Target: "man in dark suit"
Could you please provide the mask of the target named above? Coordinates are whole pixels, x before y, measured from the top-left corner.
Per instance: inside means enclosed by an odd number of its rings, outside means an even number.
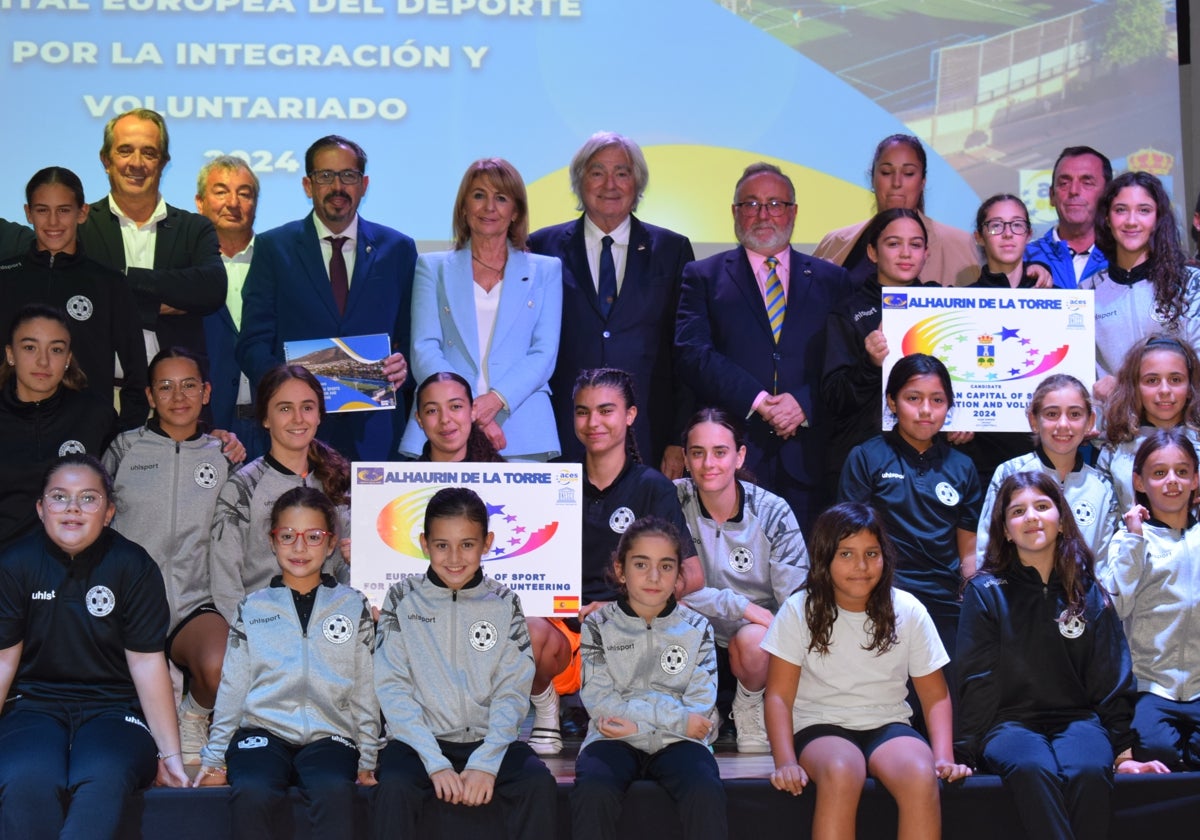
[[[355,142],[332,134],[318,140],[306,151],[303,185],[314,206],[311,215],[259,235],[243,293],[242,325],[236,348],[238,363],[255,387],[269,369],[285,362],[283,344],[288,341],[384,333],[389,334],[393,353],[385,359],[385,373],[397,389],[408,379],[404,353],[409,349],[411,290],[417,252],[413,240],[400,232],[361,218],[356,211],[368,186],[366,153]],[[394,410],[355,412],[326,416],[317,434],[353,460],[381,460],[394,457],[408,415],[406,398]]]
[[[772,164],[760,163],[749,165],[736,186],[732,210],[739,247],[690,264],[684,271],[676,335],[679,369],[701,403],[717,405],[747,420],[749,441],[745,467],[757,475],[760,484],[788,501],[806,534],[830,493],[822,484],[824,424],[820,395],[825,322],[834,304],[850,293],[850,281],[843,268],[794,250],[789,245],[796,215],[795,192],[791,180]]]
[[[204,357],[206,353],[202,317],[216,311],[225,301],[226,281],[215,230],[206,218],[166,204],[159,191],[162,172],[170,159],[168,133],[163,117],[153,110],[137,109],[112,118],[105,127],[100,158],[110,180],[110,195],[92,204],[86,222],[79,227],[79,240],[87,257],[126,273],[138,304],[144,330],[147,335],[147,359],[152,358],[158,349],[181,345]]]
[[[265,444],[265,432],[255,421],[252,389],[248,379],[238,366],[235,351],[242,315],[242,293],[254,249],[254,225],[260,186],[258,177],[243,158],[225,155],[210,160],[201,168],[197,182],[196,205],[199,212],[212,222],[216,230],[228,283],[225,304],[217,312],[204,318],[204,328],[209,357],[209,378],[212,384],[210,406],[216,427],[234,432],[247,448],[247,461],[262,455]]]
[[[683,266],[695,258],[689,239],[675,232],[643,223],[632,214],[648,183],[648,170],[642,151],[632,140],[611,132],[600,132],[590,137],[575,155],[570,166],[570,181],[584,214],[574,221],[541,229],[529,237],[529,248],[536,253],[559,257],[563,264],[562,326],[556,367],[550,381],[553,407],[564,461],[582,461],[583,449],[574,432],[572,384],[581,369],[609,367],[624,369],[634,375],[639,414],[634,430],[642,458],[673,478],[682,475],[683,463],[679,435],[692,401],[671,366],[675,315]]]

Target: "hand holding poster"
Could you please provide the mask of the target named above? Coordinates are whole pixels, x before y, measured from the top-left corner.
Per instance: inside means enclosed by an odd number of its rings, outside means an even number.
[[[893,364],[904,355],[923,353],[937,357],[947,366],[954,386],[954,404],[943,431],[977,431],[1028,432],[1025,410],[1038,383],[1048,376],[1059,373],[1073,375],[1090,388],[1095,381],[1095,352],[1093,293],[1089,290],[923,288],[883,291],[881,327],[891,350],[883,366],[884,389]],[[884,393],[883,427],[891,428],[895,418],[887,409]]]
[[[448,486],[467,487],[477,492],[489,509],[489,529],[496,536],[483,564],[483,572],[518,593],[526,616],[575,616],[580,609],[582,538],[581,487],[582,467],[577,464],[535,464],[396,462],[367,463],[355,462],[352,469],[351,524],[353,539],[352,584],[366,595],[373,606],[380,607],[391,585],[411,574],[424,574],[429,565],[419,545],[427,503],[438,490]]]

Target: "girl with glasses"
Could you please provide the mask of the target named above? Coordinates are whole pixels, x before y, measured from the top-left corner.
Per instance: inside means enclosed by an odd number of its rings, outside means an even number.
[[[158,564],[164,576],[171,616],[166,651],[168,658],[187,675],[187,692],[179,709],[184,764],[199,764],[199,752],[207,739],[208,723],[219,683],[228,625],[212,602],[208,556],[212,522],[218,496],[233,468],[218,439],[201,431],[199,417],[212,391],[196,356],[184,348],[172,348],[159,352],[148,367],[146,395],[155,412],[144,427],[123,433],[111,444],[102,459],[115,484],[117,511],[112,524],[116,530],[145,548]]]
[[[355,784],[375,785],[374,770],[379,743],[379,709],[374,690],[372,659],[375,635],[371,610],[364,595],[321,571],[336,547],[339,512],[321,490],[301,486],[285,492],[272,506],[270,517],[271,544],[279,572],[267,587],[248,595],[240,605],[229,635],[211,737],[202,754],[202,768],[193,786],[232,785],[233,836],[237,838],[280,838],[290,836],[288,788],[295,780],[306,793],[312,837],[349,839],[356,836],[354,821]]]
[[[0,835],[13,838],[118,837],[128,795],[153,783],[181,788],[188,782],[181,760],[170,678],[163,652],[169,617],[162,575],[145,550],[108,527],[115,512],[111,480],[95,457],[75,453],[56,460],[42,481],[36,511],[42,525],[0,554]]]
[[[1022,200],[1012,194],[996,194],[984,201],[977,212],[974,237],[985,259],[979,278],[971,284],[971,288],[1034,288],[1037,280],[1026,272],[1023,253],[1032,233],[1027,207]]]

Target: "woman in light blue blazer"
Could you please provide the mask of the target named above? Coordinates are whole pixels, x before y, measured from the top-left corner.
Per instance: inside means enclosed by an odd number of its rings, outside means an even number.
[[[413,374],[417,382],[438,371],[455,371],[475,387],[473,419],[507,460],[547,460],[558,455],[560,448],[550,403],[548,382],[555,365],[560,333],[562,290],[560,260],[526,252],[528,208],[525,186],[516,168],[501,158],[485,158],[470,164],[460,184],[453,214],[454,250],[423,255],[417,259],[412,301]],[[417,457],[426,439],[413,417],[400,444],[401,454]]]

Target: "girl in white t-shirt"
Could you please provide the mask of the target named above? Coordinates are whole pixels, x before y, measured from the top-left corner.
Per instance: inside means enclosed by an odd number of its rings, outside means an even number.
[[[774,787],[798,796],[811,779],[818,784],[812,833],[814,837],[853,837],[861,789],[868,773],[879,780],[897,801],[900,836],[939,837],[941,825],[938,779],[955,781],[972,773],[953,759],[951,700],[941,668],[949,661],[929,614],[913,595],[892,588],[896,557],[877,512],[863,503],[839,503],[822,514],[814,525],[807,584],[783,604],[761,645],[770,655],[764,710],[775,767],[770,779]],[[933,749],[909,724],[911,709],[905,700],[910,677],[920,700]]]

